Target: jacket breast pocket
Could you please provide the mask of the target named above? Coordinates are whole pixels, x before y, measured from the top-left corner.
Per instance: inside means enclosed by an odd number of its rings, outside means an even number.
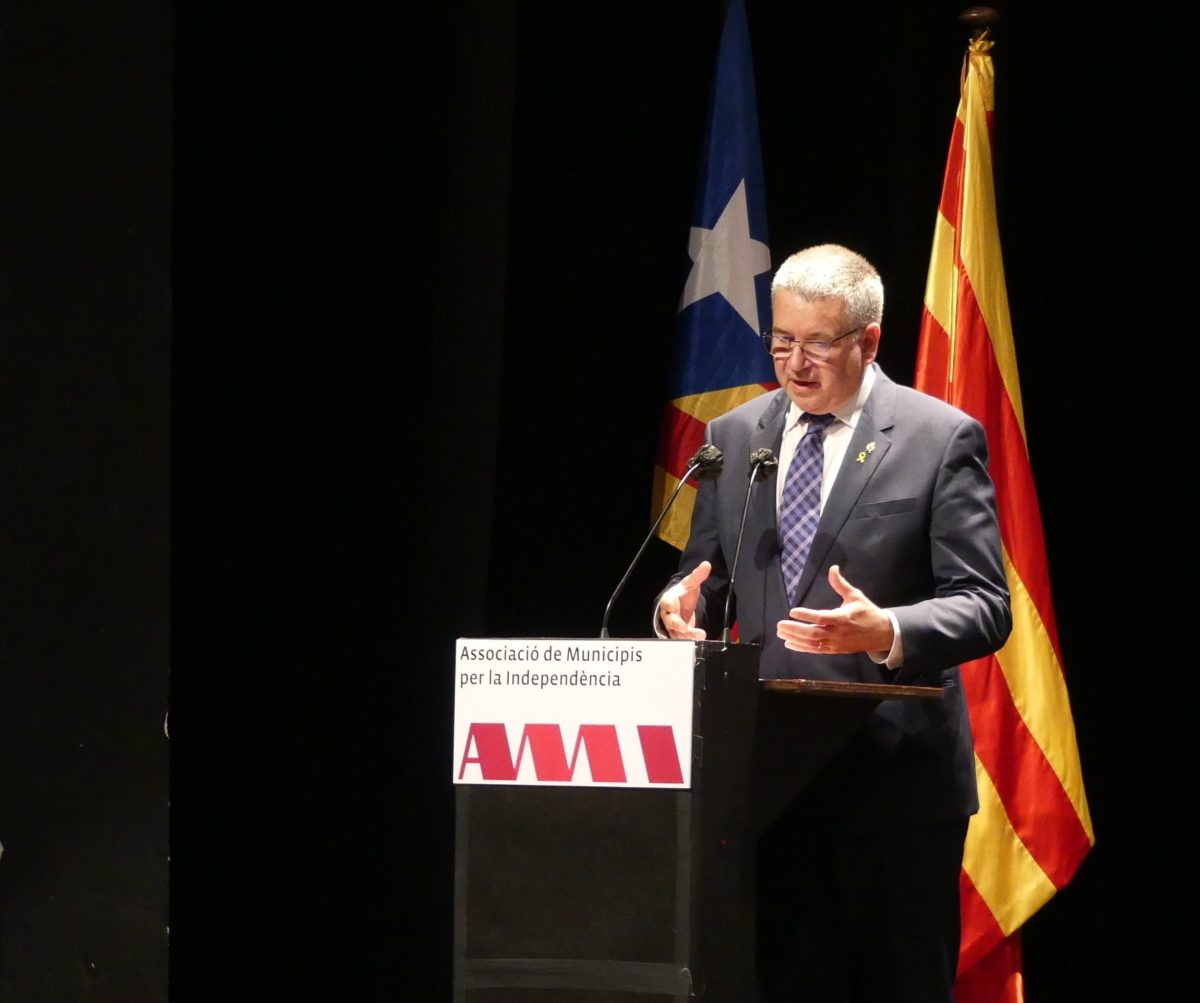
[[[916,505],[916,498],[902,498],[885,501],[863,504],[856,507],[852,513],[851,518],[856,519],[867,519],[898,514],[912,511]]]

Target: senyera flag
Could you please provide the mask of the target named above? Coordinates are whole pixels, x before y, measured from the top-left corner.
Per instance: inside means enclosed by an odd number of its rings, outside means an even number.
[[[957,406],[981,421],[987,434],[1013,612],[1013,630],[1007,644],[994,656],[965,665],[962,673],[975,742],[981,808],[969,828],[961,878],[963,924],[956,993],[958,1003],[1013,1003],[1024,999],[1019,932],[1023,924],[1072,878],[1094,842],[1054,614],[1041,519],[1030,463],[998,231],[992,166],[994,89],[991,39],[984,30],[968,47],[930,261],[914,385]]]
[[[657,516],[686,474],[690,459],[703,442],[707,423],[734,407],[776,386],[772,363],[758,336],[769,320],[770,259],[751,46],[743,0],[731,0],[723,29],[701,167],[697,203],[687,251],[691,260],[677,316],[670,400],[664,409],[655,468],[652,511]],[[658,529],[658,537],[682,550],[688,537],[696,485],[686,483]]]

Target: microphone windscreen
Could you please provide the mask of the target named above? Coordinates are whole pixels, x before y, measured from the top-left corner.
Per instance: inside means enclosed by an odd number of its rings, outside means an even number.
[[[710,480],[718,477],[723,467],[723,455],[718,448],[710,444],[703,444],[689,461],[688,467],[697,466],[694,476],[699,480]]]
[[[778,465],[778,460],[771,449],[764,447],[754,451],[750,455],[750,474],[759,480],[764,480]]]

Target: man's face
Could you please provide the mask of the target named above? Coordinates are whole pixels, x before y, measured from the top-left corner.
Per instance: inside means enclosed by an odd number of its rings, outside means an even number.
[[[773,359],[777,380],[797,407],[814,414],[829,413],[857,395],[866,369],[876,356],[880,332],[879,324],[869,324],[856,335],[843,338],[832,345],[826,360],[815,361],[795,347],[787,357]],[[846,333],[849,327],[845,317],[844,302],[839,299],[805,300],[786,290],[778,290],[773,297],[773,333],[791,336],[798,343],[823,341],[828,342]]]

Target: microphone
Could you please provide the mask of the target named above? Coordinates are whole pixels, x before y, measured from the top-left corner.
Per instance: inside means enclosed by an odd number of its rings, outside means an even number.
[[[752,490],[755,481],[764,480],[778,467],[778,460],[773,451],[766,447],[753,451],[750,455],[749,481],[736,544],[734,558],[730,568],[730,577],[724,613],[724,622],[722,640],[725,644],[730,643],[730,633],[729,620],[731,603],[734,592],[734,582]]]
[[[703,444],[689,461],[689,467],[668,500],[607,604],[599,637],[603,639],[609,638],[608,623],[611,610],[615,601],[627,582],[634,568],[684,485],[693,475],[700,480],[715,480],[720,473],[723,466],[723,455],[718,448],[710,444]]]

